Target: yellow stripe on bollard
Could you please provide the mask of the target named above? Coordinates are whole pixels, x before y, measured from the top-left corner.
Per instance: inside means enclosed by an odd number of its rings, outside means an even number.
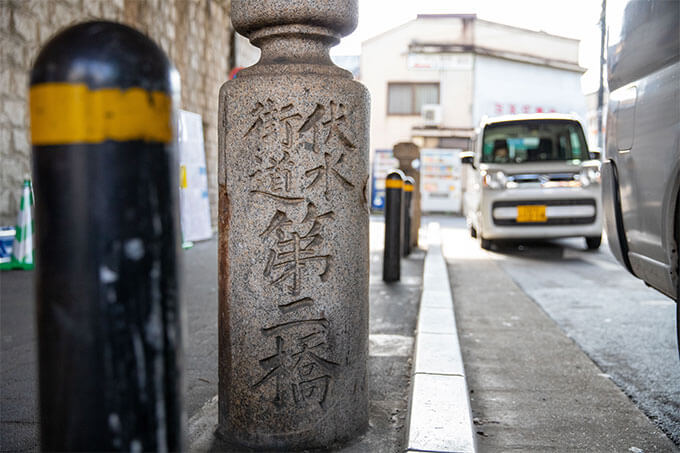
[[[404,189],[402,189],[406,192],[412,192],[414,190],[414,186],[411,184],[404,184]]]
[[[180,188],[185,189],[188,187],[187,180],[187,172],[186,165],[181,165],[180,168]]]
[[[172,100],[168,94],[160,91],[149,92],[141,88],[135,87],[124,90],[117,88],[105,88],[91,91],[85,84],[73,84],[56,82],[33,85],[30,90],[31,140],[33,145],[59,145],[77,143],[98,143],[108,140],[123,141],[140,140],[151,142],[169,143],[173,140],[172,117]]]
[[[403,186],[403,181],[395,179],[387,179],[385,183],[386,190],[387,189],[401,189]]]

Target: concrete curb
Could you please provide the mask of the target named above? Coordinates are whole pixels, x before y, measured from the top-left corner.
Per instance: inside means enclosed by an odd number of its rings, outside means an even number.
[[[476,447],[468,391],[457,332],[448,275],[441,248],[441,240],[438,223],[430,223],[428,230],[428,250],[424,266],[423,289],[419,313],[415,343],[414,362],[407,423],[406,452],[464,453],[475,453]]]

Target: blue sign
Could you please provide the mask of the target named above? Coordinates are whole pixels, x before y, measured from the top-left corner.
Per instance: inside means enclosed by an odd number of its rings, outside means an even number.
[[[377,149],[374,153],[371,190],[371,207],[375,210],[380,210],[384,209],[385,197],[385,179],[389,171],[398,167],[398,160],[394,157],[391,149]]]

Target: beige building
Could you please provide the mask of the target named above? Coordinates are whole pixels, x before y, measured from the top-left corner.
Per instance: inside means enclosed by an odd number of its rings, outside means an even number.
[[[413,141],[424,147],[466,149],[471,135],[483,116],[544,111],[573,112],[585,116],[585,101],[580,89],[580,77],[585,70],[578,65],[578,40],[566,38],[477,19],[475,15],[419,15],[416,19],[366,41],[362,44],[361,65],[361,80],[371,92],[371,145],[373,149],[390,149],[400,141]],[[422,117],[423,105],[427,106],[426,118]]]
[[[49,38],[66,26],[86,20],[105,19],[126,23],[146,33],[164,49],[179,71],[181,78],[181,108],[202,115],[212,222],[216,225],[217,179],[217,115],[219,86],[225,81],[232,66],[232,29],[229,16],[231,0],[0,0],[0,128],[0,225],[14,225],[16,221],[23,178],[31,173],[31,153],[27,101],[29,72],[39,51]]]

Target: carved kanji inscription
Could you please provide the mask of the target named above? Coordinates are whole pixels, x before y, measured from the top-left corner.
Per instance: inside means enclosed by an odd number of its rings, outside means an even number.
[[[268,278],[270,284],[281,287],[287,293],[293,295],[299,295],[305,269],[309,268],[324,281],[330,266],[332,255],[321,251],[324,240],[322,232],[324,222],[333,218],[333,212],[317,213],[316,206],[309,201],[304,219],[299,224],[295,224],[284,211],[277,210],[271,219],[268,226],[259,236],[268,240],[270,245],[267,261],[264,271],[264,276]]]
[[[323,409],[328,392],[339,364],[325,358],[329,323],[325,318],[292,321],[262,329],[263,335],[275,339],[275,349],[273,354],[259,361],[264,375],[251,387],[258,388],[269,382],[274,382],[271,401],[274,405],[281,406],[292,403],[298,406],[317,405]]]
[[[356,187],[343,168],[347,152],[355,151],[356,147],[345,131],[349,115],[344,104],[331,100],[325,105],[317,103],[311,112],[296,108],[294,104],[285,102],[280,105],[269,99],[257,102],[251,112],[253,119],[243,138],[253,137],[259,139],[260,143],[253,157],[253,170],[249,173],[252,183],[251,193],[287,203],[300,203],[310,189],[321,189],[325,199],[329,199],[329,191],[338,188],[350,191]],[[318,157],[311,159],[302,153],[310,153]],[[296,167],[302,170],[296,178],[295,172]],[[317,162],[311,166],[302,162]]]

